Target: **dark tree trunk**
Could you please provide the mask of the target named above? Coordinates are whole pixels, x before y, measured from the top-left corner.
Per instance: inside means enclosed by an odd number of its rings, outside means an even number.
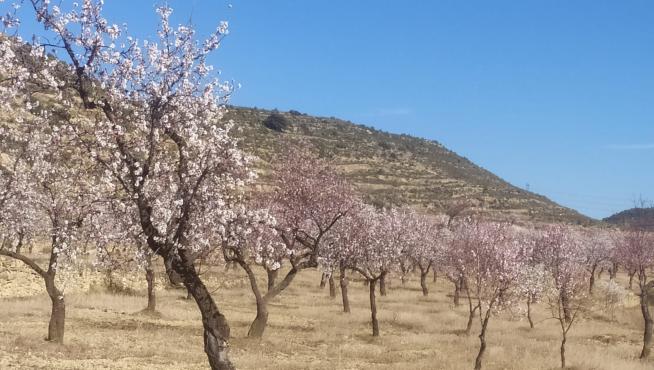
[[[618,270],[618,264],[615,262],[613,262],[611,267],[609,270],[609,274],[610,280],[616,279],[614,278],[616,277]]]
[[[248,333],[248,337],[258,338],[262,337],[267,326],[268,319],[268,315],[267,304],[263,298],[259,297],[256,301],[257,314],[254,320],[251,324]]]
[[[320,288],[322,289],[325,288],[327,281],[329,278],[327,273],[322,273],[320,284]]]
[[[64,338],[65,320],[65,303],[63,294],[55,287],[53,273],[45,278],[46,289],[51,301],[52,306],[51,309],[51,316],[49,322],[47,340],[58,343],[63,343]]]
[[[475,316],[476,313],[478,309],[480,309],[479,305],[474,306],[470,305],[468,321],[466,326],[465,333],[466,335],[470,335]]]
[[[561,292],[561,302],[564,315],[564,318],[566,323],[570,323],[572,319],[569,298],[565,292]]]
[[[154,271],[149,265],[146,269],[147,292],[148,296],[148,301],[146,311],[150,312],[154,312],[156,309],[156,297],[154,287]]]
[[[437,270],[434,267],[433,274],[433,283],[436,283],[437,282],[438,274]]]
[[[482,370],[482,364],[483,356],[485,352],[486,348],[486,339],[485,337],[489,320],[490,318],[491,308],[489,307],[487,312],[482,323],[481,332],[479,336],[480,342],[480,346],[478,354],[475,361],[475,370]]]
[[[278,273],[279,270],[272,270],[266,269],[267,271],[267,290],[270,291],[275,284]]]
[[[343,307],[343,311],[346,313],[350,313],[350,307],[348,293],[348,279],[346,275],[346,271],[344,267],[341,266],[340,271],[340,283],[342,299]]]
[[[561,368],[566,368],[565,347],[567,339],[567,335],[564,330],[563,334],[560,349]]]
[[[164,259],[164,264],[167,276],[168,276],[170,286],[173,287],[179,288],[183,284],[183,280],[179,273],[175,271],[170,260],[171,259]]]
[[[632,290],[633,288],[633,283],[635,272],[635,271],[633,272],[629,272],[629,282],[628,289]]]
[[[376,280],[370,280],[369,284],[370,306],[371,310],[372,330],[372,334],[374,337],[379,336],[379,326],[377,318],[377,311],[375,291],[376,289]]]
[[[590,272],[589,289],[589,295],[592,295],[595,283],[595,273],[597,266],[598,265],[593,265]]]
[[[250,282],[252,292],[255,297],[257,314],[255,318],[251,324],[247,336],[249,337],[258,338],[262,337],[267,327],[268,320],[267,299],[262,295],[257,282],[256,276],[249,265],[242,259],[238,261],[238,262],[245,271]],[[268,277],[268,292],[275,286],[270,286],[270,274]],[[272,271],[267,270],[269,274]]]
[[[641,312],[644,320],[644,324],[643,347],[640,356],[641,359],[646,359],[649,357],[651,349],[653,328],[654,323],[651,314],[649,310],[648,296],[649,291],[648,290],[650,287],[643,282],[641,282],[641,287],[640,300]]]
[[[336,288],[334,279],[332,274],[331,273],[328,280],[329,282],[329,284],[330,298],[335,299],[336,297]]]
[[[532,329],[534,328],[534,324],[532,319],[531,310],[532,297],[528,295],[527,300],[527,316],[530,327]]]
[[[381,296],[385,296],[387,295],[386,282],[386,273],[383,273],[380,278],[379,280],[380,294]]]
[[[420,282],[423,296],[428,296],[428,287],[426,282],[427,274],[428,276],[428,271],[421,271]]]
[[[208,290],[200,278],[191,260],[183,262],[181,260],[172,258],[170,265],[178,276],[183,277],[183,282],[189,293],[194,299],[201,314],[204,334],[204,349],[212,370],[231,370],[235,369],[229,358],[229,348],[230,328],[224,316],[219,310]]]
[[[364,280],[363,282],[364,286],[367,286],[365,287],[369,286],[369,281],[368,280]]]

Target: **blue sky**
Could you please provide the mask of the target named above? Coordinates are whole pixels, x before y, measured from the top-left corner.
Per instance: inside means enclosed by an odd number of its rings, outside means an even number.
[[[654,199],[652,160],[654,156],[654,1],[526,1],[428,1],[262,0],[256,1],[168,0],[174,9],[173,24],[191,20],[205,34],[223,20],[229,20],[232,31],[213,60],[225,77],[243,84],[232,101],[238,105],[297,110],[315,115],[334,116],[386,130],[438,140],[451,149],[518,186],[529,189],[598,219],[632,206],[637,198]],[[143,38],[152,35],[156,22],[151,1],[106,0],[107,17],[114,23],[127,22],[131,33]]]

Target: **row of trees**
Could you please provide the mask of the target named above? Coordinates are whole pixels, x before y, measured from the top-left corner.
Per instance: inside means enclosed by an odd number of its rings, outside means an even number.
[[[348,276],[357,273],[369,285],[372,334],[378,336],[376,286],[384,293],[387,276],[419,269],[423,295],[428,295],[427,276],[438,271],[454,283],[456,301],[464,293],[470,309],[468,331],[478,317],[480,348],[474,367],[481,368],[489,323],[494,313],[519,299],[531,304],[546,297],[562,329],[561,360],[564,365],[566,336],[581,311],[598,271],[608,264],[614,277],[619,264],[638,278],[645,326],[643,357],[648,357],[653,325],[647,304],[648,272],[652,265],[651,236],[646,232],[607,233],[596,230],[578,231],[560,225],[538,229],[482,220],[477,217],[459,217],[456,209],[442,217],[423,215],[408,209],[378,209],[364,203],[354,190],[331,166],[303,149],[288,150],[273,164],[270,192],[254,192],[252,162],[229,132],[235,123],[222,121],[232,84],[217,80],[206,60],[229,30],[222,22],[213,34],[200,41],[190,25],[170,26],[171,8],[160,6],[157,40],[140,41],[125,35],[122,28],[103,19],[101,1],[84,0],[80,4],[54,5],[47,0],[25,2],[45,29],[28,44],[11,34],[19,25],[20,6],[10,7],[2,17],[4,31],[0,45],[0,96],[3,106],[0,125],[0,228],[3,239],[0,255],[20,260],[41,276],[53,304],[47,339],[64,342],[65,297],[56,277],[61,270],[76,265],[87,246],[95,246],[99,267],[111,268],[115,260],[128,259],[146,271],[150,310],[155,308],[152,262],[161,259],[171,282],[182,284],[201,312],[205,349],[211,369],[233,369],[229,354],[230,325],[204,283],[198,269],[199,263],[214,260],[237,264],[245,271],[256,299],[257,314],[247,335],[260,338],[267,326],[269,302],[283,292],[302,270],[320,268],[331,280],[338,271],[344,311],[349,313]],[[24,252],[23,246],[29,239],[50,244],[47,266]],[[267,280],[264,286],[256,269],[265,269]]]

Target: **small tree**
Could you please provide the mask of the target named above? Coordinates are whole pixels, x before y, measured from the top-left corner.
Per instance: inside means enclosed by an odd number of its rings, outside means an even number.
[[[654,280],[650,279],[648,273],[654,266],[654,237],[648,232],[641,228],[633,228],[626,231],[619,233],[615,237],[618,255],[622,264],[629,270],[634,270],[638,278],[639,294],[641,310],[644,322],[643,347],[639,357],[644,360],[649,357],[651,351],[654,322],[649,307],[650,290],[654,287]]]
[[[583,249],[584,263],[585,268],[588,270],[589,278],[589,294],[592,295],[595,284],[596,275],[599,267],[608,262],[611,256],[613,248],[613,242],[608,232],[598,229],[593,229],[589,230],[585,230],[581,235],[581,245]]]
[[[368,283],[371,313],[372,335],[379,336],[379,325],[377,317],[376,290],[376,283],[385,276],[397,266],[402,249],[398,246],[404,231],[401,227],[401,221],[403,214],[394,209],[379,211],[370,206],[365,206],[355,216],[356,220],[350,220],[357,226],[352,229],[356,232],[352,249],[352,257],[348,260],[350,268],[360,273]]]
[[[330,247],[328,239],[334,228],[348,213],[354,205],[355,196],[349,183],[345,180],[326,162],[313,155],[305,147],[286,151],[273,167],[272,182],[274,189],[272,193],[264,195],[258,200],[258,204],[264,204],[267,213],[274,218],[274,229],[276,238],[273,242],[269,240],[270,231],[257,231],[268,240],[265,245],[272,250],[274,257],[287,256],[290,269],[281,281],[273,283],[269,281],[269,288],[256,305],[260,312],[252,323],[249,336],[261,337],[267,325],[267,303],[278,295],[290,285],[299,271],[318,267],[321,254]],[[236,261],[243,267],[251,253],[235,253]],[[254,275],[248,274],[254,289],[255,282]]]
[[[523,256],[522,245],[512,236],[510,227],[506,224],[485,222],[471,218],[466,218],[458,226],[455,238],[458,252],[457,263],[464,279],[468,294],[479,311],[480,335],[480,346],[478,354],[475,360],[475,370],[481,369],[486,347],[486,336],[490,319],[494,313],[504,304],[509,302],[519,281],[520,274],[523,267]]]
[[[584,266],[584,256],[579,237],[571,228],[561,225],[547,227],[537,245],[540,260],[548,270],[551,280],[548,301],[553,319],[558,321],[561,331],[560,361],[563,369],[566,365],[566,359],[565,355],[567,338],[568,333],[587,305],[587,290],[588,272]]]

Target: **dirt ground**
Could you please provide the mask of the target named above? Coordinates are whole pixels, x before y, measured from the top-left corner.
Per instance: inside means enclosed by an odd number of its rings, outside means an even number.
[[[330,299],[328,289],[319,289],[320,274],[316,271],[303,272],[291,286],[271,303],[269,326],[262,340],[247,339],[246,335],[249,323],[255,316],[254,301],[243,272],[236,270],[226,272],[220,267],[204,275],[220,308],[226,315],[232,328],[231,355],[238,369],[472,369],[478,348],[478,338],[474,335],[466,336],[461,333],[467,321],[467,306],[453,307],[450,282],[442,279],[430,284],[430,295],[422,298],[417,277],[412,277],[403,287],[397,279],[392,280],[388,296],[378,299],[381,335],[378,339],[371,336],[367,288],[358,280],[350,283],[351,314],[342,313],[340,298]],[[66,290],[67,314],[65,344],[61,346],[45,342],[50,306],[39,279],[19,265],[5,261],[0,272],[0,369],[205,369],[207,364],[202,348],[202,334],[199,314],[193,302],[183,299],[185,291],[164,289],[161,281],[158,291],[158,317],[140,313],[146,302],[141,275],[125,276],[124,282],[136,284],[137,295],[111,294],[102,288],[103,277],[91,273],[69,280]],[[637,359],[642,339],[642,318],[632,296],[626,307],[618,309],[615,321],[599,309],[591,310],[571,331],[568,339],[567,362],[573,369],[653,369],[654,361],[641,362]],[[555,321],[548,319],[544,304],[535,307],[536,329],[530,329],[518,306],[491,319],[488,337],[489,346],[484,364],[486,369],[553,369],[559,366],[559,329]]]

